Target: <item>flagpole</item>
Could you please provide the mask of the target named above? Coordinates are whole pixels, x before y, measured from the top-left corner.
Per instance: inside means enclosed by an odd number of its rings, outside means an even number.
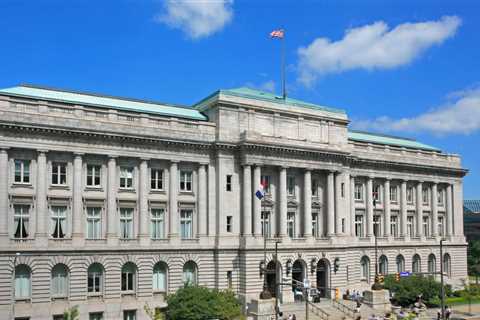
[[[283,37],[280,39],[282,40],[281,57],[282,80],[282,96],[285,101],[286,97],[286,85],[285,62],[285,31],[286,30],[282,29],[284,33]]]

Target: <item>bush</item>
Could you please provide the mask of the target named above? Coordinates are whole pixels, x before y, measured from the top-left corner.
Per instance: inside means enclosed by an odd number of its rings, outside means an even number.
[[[415,302],[417,297],[421,295],[424,302],[427,306],[439,306],[441,285],[432,277],[426,277],[419,275],[413,275],[408,277],[402,277],[399,282],[396,282],[394,276],[387,276],[385,279],[385,288],[394,294],[394,302],[404,307],[407,307],[411,305]]]
[[[186,285],[175,293],[167,296],[168,309],[167,314],[169,319],[174,320],[195,320],[214,319],[229,320],[237,318],[241,315],[240,305],[233,292],[229,291],[223,291],[197,286]]]

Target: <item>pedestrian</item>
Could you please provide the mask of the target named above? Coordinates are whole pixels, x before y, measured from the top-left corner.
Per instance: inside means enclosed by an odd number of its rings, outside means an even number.
[[[294,314],[293,313],[292,320],[296,320],[296,315]]]
[[[278,320],[284,320],[283,316],[283,312],[279,312],[278,315],[279,315]]]
[[[288,315],[288,320],[292,320],[293,319],[291,314]]]
[[[361,320],[361,315],[358,315],[355,320]]]
[[[447,320],[449,320],[452,312],[452,310],[449,306],[445,306],[446,311],[445,314]]]
[[[441,318],[441,312],[439,309],[437,312],[437,320],[440,320]]]
[[[360,313],[360,310],[361,304],[357,299],[356,308],[356,312],[359,313]]]

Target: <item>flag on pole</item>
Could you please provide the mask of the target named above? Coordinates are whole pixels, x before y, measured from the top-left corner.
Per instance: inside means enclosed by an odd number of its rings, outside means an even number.
[[[264,181],[262,181],[258,189],[255,194],[256,197],[260,200],[265,196],[266,182]]]
[[[270,37],[273,38],[278,38],[283,39],[284,37],[284,30],[282,29],[278,29],[280,30],[274,30],[270,33]]]

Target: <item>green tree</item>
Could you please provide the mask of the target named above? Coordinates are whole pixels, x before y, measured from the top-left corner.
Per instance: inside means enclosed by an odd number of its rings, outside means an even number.
[[[151,309],[147,302],[144,306],[144,310],[148,317],[152,320],[164,320],[164,316],[160,310],[158,309]]]
[[[63,316],[64,320],[77,320],[79,319],[79,315],[78,306],[73,306],[65,311]]]
[[[480,275],[480,240],[474,240],[469,242],[467,260],[468,267],[468,271],[469,275],[475,276],[476,280],[476,284],[478,285],[478,279]]]
[[[440,302],[440,294],[441,284],[432,277],[430,276],[426,277],[419,275],[413,275],[408,277],[401,277],[399,282],[396,282],[394,276],[387,276],[385,279],[385,288],[394,294],[394,302],[404,307],[407,307],[413,304],[418,296],[422,295],[422,299],[428,306],[437,306]]]
[[[198,286],[194,286],[186,285],[175,293],[167,296],[168,309],[167,314],[169,319],[174,320],[196,320],[215,319],[228,320],[238,318],[241,314],[240,304],[231,291],[221,291]]]

